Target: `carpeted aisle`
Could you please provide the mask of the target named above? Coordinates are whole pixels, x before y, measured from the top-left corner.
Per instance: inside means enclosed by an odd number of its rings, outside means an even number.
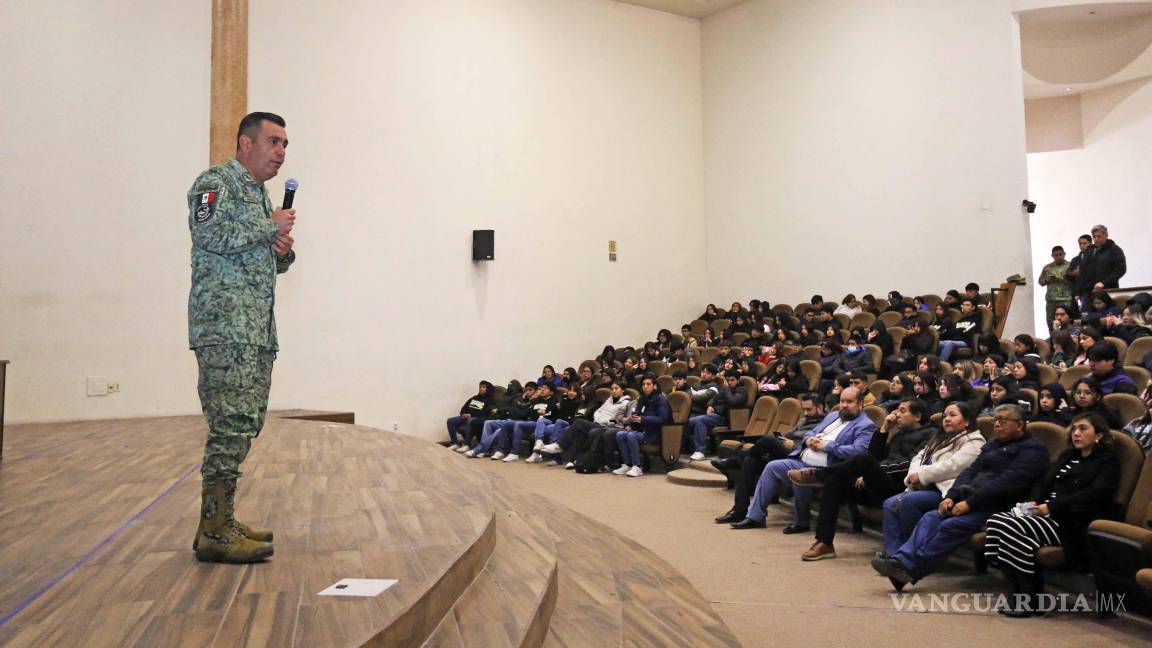
[[[671,485],[661,474],[632,478],[610,475],[581,475],[555,467],[465,458],[525,489],[536,492],[619,530],[675,565],[711,601],[715,609],[746,646],[795,645],[829,646],[850,644],[899,645],[929,640],[933,646],[1003,645],[1009,642],[1046,646],[1152,646],[1152,627],[1117,620],[1098,621],[1094,615],[1066,613],[1050,618],[1011,620],[994,613],[931,612],[925,613],[898,611],[890,597],[891,589],[886,580],[874,573],[867,563],[880,546],[873,537],[842,532],[837,537],[838,558],[805,564],[799,556],[813,541],[812,535],[785,536],[780,531],[789,521],[787,510],[776,507],[769,509],[769,529],[737,531],[711,521],[730,507],[731,491]],[[978,578],[969,569],[951,568],[945,573],[932,576],[905,592],[1002,592],[1004,586],[998,573]]]

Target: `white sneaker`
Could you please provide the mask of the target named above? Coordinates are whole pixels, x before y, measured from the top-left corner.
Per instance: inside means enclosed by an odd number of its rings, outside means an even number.
[[[515,454],[516,453],[511,453],[506,456],[503,460],[503,462],[514,462],[520,459],[519,455]]]
[[[476,458],[484,458],[488,456],[486,453],[482,452],[478,452],[473,455]]]
[[[474,458],[477,456],[476,452],[472,449],[468,449],[463,452],[464,456],[468,457],[469,458]]]
[[[631,470],[631,467],[626,464],[622,464],[620,467],[612,471],[613,474],[618,475],[623,475],[627,473]]]
[[[545,445],[540,448],[540,452],[551,454],[558,454],[564,451],[562,449],[556,442],[551,444]]]
[[[466,453],[470,451],[471,449],[469,446],[465,445],[461,445],[456,448],[455,451],[459,453]]]
[[[452,444],[447,448],[451,451],[456,451],[461,447],[457,444]]]
[[[561,461],[554,459],[552,460],[546,464],[546,466],[551,467],[559,466],[561,465]]]
[[[542,460],[542,456],[538,453],[534,452],[527,460],[526,458],[526,463],[540,463]]]
[[[705,459],[705,454],[701,452],[695,452],[689,457],[690,461],[701,461]]]
[[[574,462],[568,462],[565,466],[566,471],[567,470],[571,470],[575,468],[575,466]]]
[[[536,439],[533,449],[534,451],[538,451],[545,445],[542,439]]]
[[[505,455],[502,451],[498,451],[494,453],[493,453],[491,457],[491,460],[499,460],[504,459]]]
[[[624,474],[630,477],[639,477],[643,475],[643,472],[640,466],[633,466],[629,471]]]

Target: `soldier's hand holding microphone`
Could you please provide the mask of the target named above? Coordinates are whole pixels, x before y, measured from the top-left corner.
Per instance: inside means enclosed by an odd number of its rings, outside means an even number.
[[[277,227],[277,234],[272,246],[274,253],[281,258],[287,255],[292,249],[295,240],[290,234],[295,222],[295,211],[292,207],[295,192],[298,186],[297,180],[290,178],[285,183],[285,196],[282,208],[272,213],[271,218]]]

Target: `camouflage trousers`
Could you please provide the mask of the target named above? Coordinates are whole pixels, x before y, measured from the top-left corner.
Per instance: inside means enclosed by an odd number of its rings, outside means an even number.
[[[277,352],[253,345],[225,344],[195,349],[199,369],[198,390],[204,416],[209,427],[201,471],[203,484],[210,485],[236,480],[242,474],[239,467],[248,454],[252,439],[259,435],[265,420],[273,365]]]

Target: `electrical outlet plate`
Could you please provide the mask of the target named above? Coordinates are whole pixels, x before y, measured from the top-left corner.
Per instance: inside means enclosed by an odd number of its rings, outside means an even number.
[[[109,391],[109,383],[107,377],[95,376],[91,376],[87,378],[87,394],[89,397],[102,396],[108,395]]]

